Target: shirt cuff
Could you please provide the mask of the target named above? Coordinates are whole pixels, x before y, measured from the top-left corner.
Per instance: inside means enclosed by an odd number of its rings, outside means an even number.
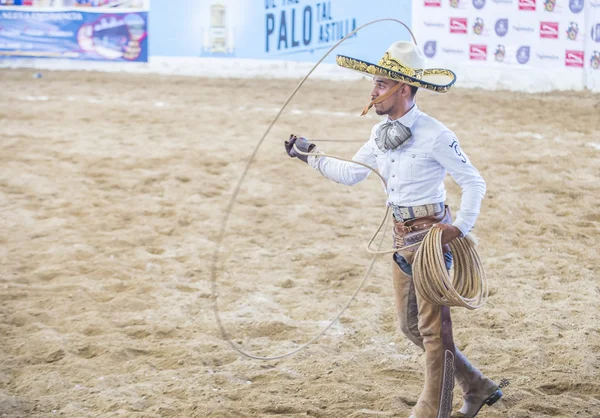
[[[307,161],[310,166],[318,170],[318,168],[319,160],[323,157],[321,156],[309,155]],[[311,151],[311,153],[321,153],[321,151],[317,148],[319,147],[314,147]]]
[[[463,220],[461,219],[457,219],[452,225],[456,227],[461,231],[462,235],[462,237],[464,237],[470,232],[471,228],[469,224]]]

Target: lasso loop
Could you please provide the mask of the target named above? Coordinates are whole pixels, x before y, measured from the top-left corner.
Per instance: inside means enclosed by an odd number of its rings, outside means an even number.
[[[298,352],[314,342],[327,332],[340,317],[354,299],[368,278],[375,262],[376,255],[373,257],[364,277],[359,286],[342,310],[338,313],[328,326],[324,328],[321,332],[306,343],[287,353],[275,356],[258,356],[245,351],[236,344],[224,327],[220,317],[218,306],[217,281],[217,272],[219,259],[219,255],[225,235],[226,227],[230,216],[243,182],[257,154],[260,147],[271,130],[287,106],[308,78],[327,56],[346,40],[367,26],[386,21],[391,21],[396,22],[404,26],[410,34],[415,44],[417,44],[415,36],[407,25],[403,22],[397,19],[391,18],[383,18],[368,22],[355,29],[329,49],[298,84],[268,127],[253,151],[228,203],[217,240],[217,244],[213,253],[211,271],[211,288],[214,312],[217,323],[223,337],[235,351],[249,358],[261,360],[275,360],[288,357]],[[380,248],[384,237],[382,233]],[[377,231],[381,230],[383,223],[382,224]],[[388,210],[384,219],[387,218]]]

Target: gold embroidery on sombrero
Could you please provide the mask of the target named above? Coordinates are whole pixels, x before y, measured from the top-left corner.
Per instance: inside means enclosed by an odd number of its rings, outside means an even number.
[[[378,66],[386,68],[398,72],[405,74],[412,77],[419,78],[415,76],[415,70],[409,67],[403,65],[393,58],[391,58],[389,52],[385,52],[383,58],[379,61]]]
[[[421,78],[433,75],[444,75],[454,80],[450,83],[442,86],[429,83],[418,79],[419,77],[411,77],[402,73],[377,66],[352,58],[339,55],[335,59],[339,66],[361,72],[369,75],[378,76],[402,82],[442,93],[448,92],[454,83],[455,74],[452,71],[444,69],[433,69],[419,70],[422,74]]]

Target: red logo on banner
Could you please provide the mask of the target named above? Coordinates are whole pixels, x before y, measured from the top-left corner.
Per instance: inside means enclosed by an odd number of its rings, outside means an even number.
[[[471,60],[487,60],[487,45],[470,45],[469,54]]]
[[[584,66],[584,51],[576,51],[568,50],[566,51],[565,62],[565,66],[570,67],[576,67],[583,68]]]
[[[450,33],[466,34],[467,32],[467,18],[450,18]]]
[[[427,7],[441,7],[442,3],[442,0],[424,0],[424,6]]]
[[[534,11],[536,10],[536,0],[519,0],[519,10]]]
[[[540,22],[540,37],[542,38],[553,39],[558,39],[559,35],[559,26],[558,22]]]

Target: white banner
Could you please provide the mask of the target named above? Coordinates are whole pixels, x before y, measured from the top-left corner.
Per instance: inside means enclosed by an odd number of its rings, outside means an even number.
[[[600,19],[596,18],[589,22],[591,14],[600,12],[600,0],[414,0],[413,5],[413,26],[419,42],[430,61],[430,66],[440,66],[454,70],[459,77],[458,84],[475,85],[483,87],[499,87],[530,91],[539,91],[555,89],[581,89],[584,85],[585,71],[597,63],[592,57],[595,51],[600,51]],[[585,7],[584,1],[590,3]]]

